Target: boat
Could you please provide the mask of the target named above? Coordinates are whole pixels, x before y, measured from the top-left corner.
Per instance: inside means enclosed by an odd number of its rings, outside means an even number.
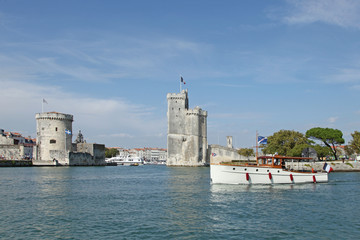
[[[108,163],[116,163],[119,167],[119,165],[130,166],[138,166],[143,165],[143,160],[140,158],[135,156],[129,155],[125,156],[127,157],[118,156],[110,158],[105,160]]]
[[[244,163],[242,164],[238,162],[222,162],[215,164],[216,163],[210,165],[210,176],[213,184],[287,184],[310,183],[319,183],[328,182],[328,171],[323,171],[317,172],[313,170],[308,171],[291,169],[286,167],[286,161],[307,161],[312,160],[312,158],[298,157],[291,157],[274,155],[272,156],[258,156],[256,163]]]

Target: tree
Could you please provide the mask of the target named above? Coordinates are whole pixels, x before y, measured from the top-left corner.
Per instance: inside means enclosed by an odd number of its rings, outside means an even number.
[[[281,130],[268,137],[267,146],[266,144],[264,148],[262,151],[266,154],[273,154],[278,153],[279,155],[290,156],[299,156],[299,151],[301,157],[301,152],[303,148],[305,148],[309,146],[309,142],[307,138],[302,133],[292,130]]]
[[[355,132],[351,134],[351,135],[353,139],[349,142],[349,146],[355,153],[360,154],[360,132],[356,131]],[[350,153],[349,155],[351,155]]]
[[[302,157],[302,153],[305,148],[309,148],[309,144],[305,143],[303,144],[298,144],[293,147],[295,148],[290,149],[287,154],[289,156],[298,157]]]
[[[318,160],[320,160],[325,157],[326,157],[331,154],[332,154],[330,150],[327,146],[322,146],[318,144],[317,144],[313,146],[312,146],[315,150],[317,153]]]
[[[240,155],[245,156],[248,158],[251,156],[254,156],[254,150],[251,148],[242,148],[237,151]]]
[[[344,147],[345,153],[347,156],[350,156],[355,154],[356,153],[354,149],[349,145],[348,145]]]
[[[338,159],[337,155],[336,146],[345,143],[345,140],[342,138],[343,134],[340,130],[336,129],[328,128],[323,128],[318,127],[310,129],[306,132],[306,137],[312,139],[321,141],[328,147],[335,158],[336,161]]]
[[[106,158],[110,158],[119,154],[119,151],[117,149],[113,148],[105,148],[105,156]]]

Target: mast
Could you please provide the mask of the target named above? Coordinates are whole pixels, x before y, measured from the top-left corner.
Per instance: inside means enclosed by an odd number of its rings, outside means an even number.
[[[258,166],[258,131],[256,131],[256,163]]]

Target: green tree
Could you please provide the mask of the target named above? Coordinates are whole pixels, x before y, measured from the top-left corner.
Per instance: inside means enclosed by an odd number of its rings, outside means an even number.
[[[306,132],[306,137],[312,139],[322,141],[330,150],[336,161],[338,159],[337,155],[336,146],[345,143],[345,140],[342,138],[343,134],[340,130],[336,129],[328,128],[323,128],[318,127],[310,129]]]
[[[254,150],[251,148],[242,148],[237,151],[239,154],[248,158],[251,156],[254,156]]]
[[[320,160],[325,157],[327,157],[327,156],[332,154],[330,150],[327,146],[322,146],[318,144],[317,144],[313,146],[312,146],[315,150],[317,153],[318,160]]]
[[[302,153],[304,149],[309,147],[309,144],[305,143],[303,144],[299,144],[295,145],[292,149],[289,150],[287,154],[288,156],[297,157],[301,157],[302,155]]]
[[[264,148],[262,151],[266,154],[273,154],[277,152],[279,155],[290,156],[299,156],[299,151],[301,157],[301,152],[303,148],[305,148],[309,146],[309,142],[307,138],[302,133],[292,130],[281,130],[268,137],[268,143]]]
[[[119,151],[117,149],[113,148],[105,148],[105,156],[106,158],[110,158],[119,154]]]
[[[355,132],[351,134],[351,135],[353,139],[349,142],[349,146],[355,153],[359,154],[360,152],[360,132],[356,131]],[[350,153],[349,155],[351,155]]]
[[[344,147],[345,153],[347,156],[350,156],[356,153],[354,149],[349,145],[348,145]]]

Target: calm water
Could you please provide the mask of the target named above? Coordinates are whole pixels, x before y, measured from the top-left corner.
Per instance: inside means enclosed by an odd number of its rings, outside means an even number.
[[[360,173],[333,173],[329,175],[329,183],[323,184],[255,186],[210,185],[209,168],[170,168],[163,166],[141,166],[139,167],[99,167],[45,168],[0,168],[0,238],[5,239],[358,239],[360,235]]]

